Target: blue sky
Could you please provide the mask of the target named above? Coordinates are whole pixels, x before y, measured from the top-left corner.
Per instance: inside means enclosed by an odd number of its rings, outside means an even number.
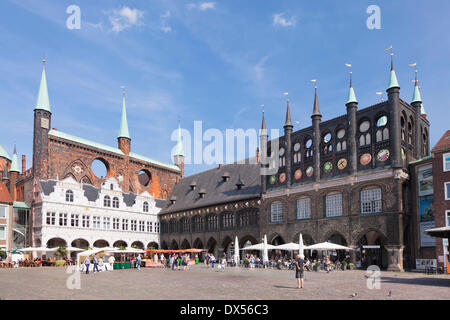
[[[450,2],[445,0],[429,2],[423,1],[294,1],[207,1],[179,0],[139,1],[11,0],[0,2],[0,113],[1,117],[0,142],[11,155],[15,140],[19,154],[26,154],[31,167],[33,112],[36,101],[44,51],[47,59],[47,78],[53,115],[52,126],[62,131],[109,145],[115,146],[121,115],[121,85],[127,86],[128,119],[133,151],[162,161],[171,162],[170,152],[174,144],[170,138],[180,115],[184,129],[192,130],[194,120],[203,120],[203,129],[259,128],[261,119],[261,104],[265,105],[268,128],[282,128],[285,115],[285,99],[283,92],[289,92],[293,121],[300,121],[300,127],[310,126],[313,98],[312,78],[318,79],[320,108],[325,120],[344,114],[348,88],[348,70],[344,63],[353,64],[354,85],[360,109],[376,103],[381,99],[374,93],[386,90],[389,74],[389,56],[385,48],[393,44],[397,75],[401,88],[400,97],[410,103],[412,97],[414,72],[408,65],[417,61],[422,97],[431,125],[431,141],[433,146],[448,127],[450,78],[448,74],[450,54],[449,20]],[[377,4],[381,10],[381,30],[369,30],[366,26],[367,6]],[[81,30],[68,30],[66,8],[73,3],[81,8]],[[186,167],[187,175],[206,169],[204,165]]]

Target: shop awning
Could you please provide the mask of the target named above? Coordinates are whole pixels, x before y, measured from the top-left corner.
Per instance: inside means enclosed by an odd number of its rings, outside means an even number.
[[[450,238],[450,226],[446,226],[448,227],[444,227],[429,229],[424,232],[433,237],[446,238]]]

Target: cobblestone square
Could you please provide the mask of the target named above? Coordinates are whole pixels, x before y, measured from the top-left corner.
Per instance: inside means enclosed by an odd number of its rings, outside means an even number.
[[[195,266],[186,271],[173,271],[165,269],[119,270],[86,275],[81,273],[81,290],[67,290],[66,282],[70,274],[66,273],[67,268],[36,268],[0,269],[0,299],[5,300],[39,299],[50,300],[58,299],[69,300],[179,300],[183,299],[196,300],[254,300],[274,299],[279,300],[306,299],[347,300],[351,299],[380,300],[414,299],[425,300],[450,299],[450,275],[427,275],[420,273],[381,272],[380,289],[367,289],[367,273],[363,270],[326,272],[305,272],[305,289],[296,289],[296,282],[293,271],[228,268],[224,272],[201,266]]]

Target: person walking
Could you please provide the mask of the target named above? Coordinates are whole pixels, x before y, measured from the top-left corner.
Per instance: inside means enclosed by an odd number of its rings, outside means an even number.
[[[96,269],[98,273],[99,272],[98,265],[98,261],[96,255],[94,255],[93,258],[92,262],[94,266],[93,267],[93,274],[95,274],[95,271]]]
[[[177,270],[175,269],[176,265],[176,260],[177,262],[176,257],[176,256],[174,253],[171,257],[172,272],[173,271]]]
[[[214,268],[215,258],[213,254],[212,253],[210,258],[211,260],[211,264],[213,270]]]
[[[104,265],[102,257],[100,257],[98,261],[98,266],[99,266],[101,271],[104,271],[103,268]]]
[[[86,274],[89,274],[89,266],[90,264],[89,257],[86,257],[84,262],[86,269]]]
[[[137,257],[136,262],[136,266],[139,271],[141,270],[141,256],[140,253]]]
[[[299,256],[301,255],[297,254],[295,263],[296,269],[297,288],[298,289],[299,289],[303,288],[304,278],[304,260]]]
[[[115,270],[114,269],[115,258],[112,254],[109,258],[108,262],[109,262],[111,270]]]

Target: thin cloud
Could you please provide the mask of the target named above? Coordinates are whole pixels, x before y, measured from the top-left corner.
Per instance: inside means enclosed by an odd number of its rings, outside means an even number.
[[[211,10],[215,9],[215,2],[202,2],[202,3],[195,4],[197,3],[191,3],[187,4],[187,8],[190,9],[197,9],[201,11]]]
[[[114,32],[119,33],[134,26],[143,25],[142,20],[145,12],[137,9],[132,9],[128,7],[124,7],[119,10],[115,9],[109,12],[107,12],[112,28],[111,30]]]
[[[274,26],[289,27],[294,27],[296,24],[296,17],[294,16],[287,18],[284,17],[285,13],[279,13],[273,15],[273,24]]]

